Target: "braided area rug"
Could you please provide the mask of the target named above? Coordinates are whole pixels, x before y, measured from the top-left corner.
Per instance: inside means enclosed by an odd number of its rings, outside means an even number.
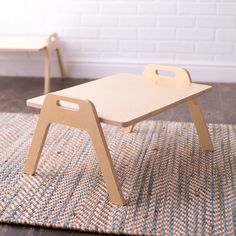
[[[22,114],[0,113],[0,222],[33,225],[48,227],[120,234],[151,235],[230,235],[236,234],[236,126],[209,124],[209,129],[215,148],[215,152],[203,152],[200,146],[196,132],[192,123],[185,123],[154,121],[147,121],[137,124],[131,134],[125,134],[116,127],[104,125],[103,128],[124,195],[128,201],[126,206],[117,206],[110,203],[107,192],[93,149],[90,139],[86,132],[58,124],[51,126],[35,177],[23,174],[23,168],[38,118],[38,115]]]

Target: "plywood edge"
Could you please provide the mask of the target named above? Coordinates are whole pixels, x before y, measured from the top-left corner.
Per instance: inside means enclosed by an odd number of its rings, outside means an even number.
[[[40,109],[42,108],[45,97],[45,95],[41,95],[43,96],[40,96],[32,98],[26,100],[26,104],[27,106],[35,108]]]

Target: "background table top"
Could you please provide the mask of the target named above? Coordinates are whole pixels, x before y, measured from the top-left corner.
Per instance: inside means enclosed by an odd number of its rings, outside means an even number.
[[[47,37],[27,37],[22,36],[22,37],[17,36],[1,37],[0,35],[0,50],[3,51],[39,51],[45,49],[47,44]]]

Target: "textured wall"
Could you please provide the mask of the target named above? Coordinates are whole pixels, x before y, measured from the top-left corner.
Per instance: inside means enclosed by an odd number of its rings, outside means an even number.
[[[193,75],[193,79],[199,81],[219,81],[236,82],[236,0],[125,0],[15,0],[8,0],[1,3],[0,14],[0,35],[13,34],[45,34],[56,31],[60,34],[68,76],[73,77],[85,77],[89,78],[98,77],[120,71],[141,72],[144,65],[149,63],[176,64],[189,68]],[[30,53],[0,53],[0,75],[43,75],[43,54],[37,55]],[[54,77],[59,74],[55,65],[53,73]]]

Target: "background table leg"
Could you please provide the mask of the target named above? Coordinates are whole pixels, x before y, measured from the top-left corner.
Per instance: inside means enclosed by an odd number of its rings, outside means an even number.
[[[61,75],[62,80],[65,76],[64,67],[63,65],[61,53],[59,48],[56,48],[56,52],[59,66]]]
[[[50,92],[50,84],[51,68],[51,52],[49,48],[46,48],[45,53],[45,74],[44,89],[44,94],[46,94]]]

